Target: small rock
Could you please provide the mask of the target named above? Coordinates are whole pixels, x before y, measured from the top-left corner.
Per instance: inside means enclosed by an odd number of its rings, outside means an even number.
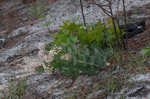
[[[140,95],[140,91],[142,91],[145,87],[142,85],[137,85],[136,87],[135,85],[133,89],[132,87],[129,91],[128,89],[127,96],[130,97],[135,97],[139,95]]]
[[[3,48],[5,44],[6,39],[5,41],[5,39],[0,39],[0,48]]]
[[[98,99],[99,96],[103,94],[104,90],[100,90],[95,92],[94,92],[90,94],[85,98],[87,99]]]

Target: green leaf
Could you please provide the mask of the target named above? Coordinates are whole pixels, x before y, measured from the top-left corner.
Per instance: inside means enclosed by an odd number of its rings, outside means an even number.
[[[44,24],[43,25],[43,26],[48,27],[51,23],[52,22],[48,21]]]
[[[141,53],[145,56],[149,56],[150,54],[150,48],[143,48],[142,51],[144,53]]]

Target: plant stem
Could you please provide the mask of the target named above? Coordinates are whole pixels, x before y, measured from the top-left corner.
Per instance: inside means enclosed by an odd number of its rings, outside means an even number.
[[[126,27],[127,24],[127,18],[126,11],[125,0],[122,0],[123,6],[124,19],[124,23]],[[128,45],[127,42],[128,44],[128,39],[126,37],[125,44],[125,49],[128,49]]]
[[[127,23],[127,18],[126,11],[125,0],[122,0],[123,6],[124,19],[125,26]]]
[[[108,6],[110,10],[110,14],[112,19],[112,23],[114,28],[114,32],[117,42],[117,46],[119,50],[120,45],[119,36],[116,29],[117,27],[116,28],[115,18],[113,13],[112,6],[111,2],[109,2],[109,6]]]
[[[83,18],[84,25],[86,28],[86,21],[84,13],[83,5],[82,0],[80,0],[80,4],[82,16]]]

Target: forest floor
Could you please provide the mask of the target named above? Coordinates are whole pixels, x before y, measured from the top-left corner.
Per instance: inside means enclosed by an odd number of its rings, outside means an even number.
[[[105,99],[107,95],[109,97],[108,92],[119,91],[119,87],[133,85],[133,83],[124,82],[126,81],[129,75],[145,74],[150,72],[150,62],[149,57],[143,57],[140,53],[142,48],[150,47],[150,27],[148,24],[145,31],[129,39],[128,40],[128,51],[126,50],[121,50],[119,54],[121,55],[115,55],[114,58],[110,59],[109,64],[107,69],[101,71],[99,74],[88,77],[87,76],[85,77],[81,76],[75,80],[57,75],[51,75],[50,77],[44,74],[43,74],[45,78],[37,82],[28,90],[33,91],[32,87],[34,88],[38,87],[44,90],[44,88],[49,91],[53,88],[50,86],[56,87],[54,88],[59,90],[55,90],[53,89],[53,94],[56,93],[55,96],[60,95],[62,91],[61,90],[65,90],[64,96],[61,97],[69,96],[68,97],[70,98],[62,98],[65,99]],[[13,4],[7,8],[6,7],[5,8],[3,3],[0,4],[0,12],[2,13],[0,16],[0,38],[6,37],[10,34],[14,32],[12,31],[14,30],[27,25],[31,26],[36,23],[36,21],[32,19],[28,16],[28,12],[27,8],[31,5],[25,5],[19,0],[18,3]],[[0,49],[1,52],[14,46],[29,33],[26,33],[21,35],[22,36],[23,35],[23,38],[16,37],[11,39],[6,42],[5,47],[4,45],[2,49]],[[137,7],[138,9],[136,10],[142,9],[142,12],[138,12],[135,14],[135,10],[129,12],[132,12],[136,15],[140,14],[139,16],[144,14],[145,17],[143,19],[149,20],[149,14],[150,8],[148,7],[150,4],[145,5],[141,7]],[[146,92],[150,93],[149,88],[142,87],[138,88],[140,89],[128,95],[132,97],[132,95],[141,95],[142,97],[141,93],[145,93]],[[37,99],[43,99],[42,97],[48,97],[44,99],[53,99],[50,95],[52,94],[48,93],[47,92],[45,96],[45,91],[43,91],[41,95],[34,94],[42,98],[34,98]],[[49,85],[47,89],[41,85],[42,86],[38,86],[39,83]],[[26,95],[24,99],[28,99],[26,97],[31,97],[31,99],[35,99],[29,95]],[[48,3],[49,5],[54,4],[50,0]],[[31,79],[35,78],[32,74]],[[103,90],[105,86],[106,90],[104,92]],[[40,77],[39,73],[36,75]],[[107,97],[107,99],[113,99],[108,97]],[[111,72],[111,75],[107,74]],[[73,94],[77,94],[74,97]],[[61,98],[56,98],[59,99],[63,99]],[[47,80],[51,80],[51,82],[49,81]],[[146,8],[146,13],[145,11]],[[141,82],[144,83],[146,82]],[[111,85],[113,86],[108,86]],[[35,93],[37,92],[32,92]],[[140,98],[143,99],[145,98]]]

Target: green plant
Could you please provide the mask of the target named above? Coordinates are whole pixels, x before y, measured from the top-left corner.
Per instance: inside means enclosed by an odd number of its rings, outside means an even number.
[[[68,20],[69,21],[65,21],[63,25],[61,26],[61,30],[57,33],[52,36],[55,38],[55,39],[52,44],[48,44],[45,48],[47,50],[51,50],[56,51],[57,54],[54,55],[54,58],[52,62],[50,63],[54,70],[58,70],[62,73],[66,75],[70,75],[75,77],[82,74],[86,75],[90,75],[96,73],[101,69],[105,68],[105,65],[108,59],[108,58],[112,56],[112,51],[111,46],[113,46],[114,45],[115,37],[113,33],[114,29],[111,20],[106,24],[99,22],[95,24],[86,26],[88,27],[86,31],[85,30],[84,25],[80,24],[77,24]],[[115,30],[119,31],[119,28]]]
[[[36,71],[40,73],[44,72],[44,70],[43,66],[38,66],[40,67],[35,68],[35,72]]]
[[[110,78],[108,78],[112,80],[108,80],[108,81],[106,85],[106,89],[107,93],[111,93],[112,97],[113,95],[113,94],[121,88],[121,81],[117,81],[120,80],[114,77]]]
[[[142,50],[143,54],[142,52],[143,56],[149,56],[150,54],[150,48],[143,48]]]
[[[52,50],[55,45],[54,42],[53,42],[46,44],[45,49],[47,51],[48,51]]]
[[[50,27],[51,21],[49,20],[47,21],[42,25],[47,28],[48,32],[51,33],[51,31],[49,27]],[[45,19],[46,16],[44,16],[39,19],[40,20],[41,19]],[[49,17],[52,17],[50,14]]]
[[[28,14],[31,19],[38,19],[44,16],[43,15],[43,14],[46,10],[46,6],[44,4],[37,0],[36,2],[31,5],[32,6],[28,8]]]
[[[78,26],[74,25],[71,26],[71,24],[69,27],[65,27],[61,30],[60,31],[60,32],[55,34],[54,36],[55,40],[54,39],[54,44],[56,44],[56,46],[69,46],[74,43],[77,43],[78,41],[77,35],[74,34],[74,31],[77,29],[75,28],[80,28]],[[70,29],[65,29],[65,28],[69,28]],[[75,29],[73,29],[74,27]]]
[[[67,21],[64,22],[63,26],[61,26],[61,30],[57,33],[54,36],[55,40],[54,43],[62,45],[60,44],[66,44],[67,41],[71,41],[68,39],[72,38],[70,39],[74,38],[76,42],[80,42],[80,44],[84,46],[85,45],[90,46],[94,44],[95,44],[101,48],[108,46],[113,46],[115,42],[115,38],[113,25],[111,20],[109,20],[107,24],[105,24],[101,22],[100,21],[95,24],[91,25],[92,26],[87,26],[87,31],[85,31],[84,26],[81,24],[76,24],[75,22]],[[117,32],[119,32],[119,27],[116,28]]]
[[[24,95],[27,88],[27,86],[25,84],[25,80],[22,80],[18,82],[11,82],[9,87],[9,91],[7,95],[6,93],[4,96],[4,99],[22,99],[23,95]]]
[[[103,2],[98,2],[95,0],[90,0],[92,1],[88,1],[90,5],[91,4],[95,5],[100,8],[100,10],[110,18],[112,22],[113,32],[113,33],[115,37],[115,41],[114,41],[117,49],[118,47],[118,50],[121,46],[122,44],[125,49],[126,47],[126,43],[125,43],[123,38],[122,37],[122,33],[119,33],[118,30],[118,23],[119,25],[118,20],[120,19],[117,19],[116,15],[114,13],[113,9],[114,9],[112,5],[113,5],[113,0],[105,0],[105,2],[101,1]],[[124,20],[126,24],[126,11],[125,1],[123,0],[120,2],[122,2],[124,15],[125,19],[125,20]],[[120,1],[118,3],[117,1],[117,6],[119,9],[119,5]],[[120,37],[121,35],[121,39]]]
[[[58,53],[54,57],[53,61],[51,63],[55,70],[56,69],[57,69],[62,73],[66,75],[70,75],[74,77],[84,74],[82,75],[89,75],[94,74],[100,71],[100,69],[106,68],[105,67],[105,63],[106,65],[107,60],[112,54],[110,49],[107,49],[103,50],[98,48],[92,47],[90,49],[85,46],[84,47],[78,46],[74,44],[67,48],[65,47]],[[62,57],[66,55],[68,55],[69,58],[64,58]]]

